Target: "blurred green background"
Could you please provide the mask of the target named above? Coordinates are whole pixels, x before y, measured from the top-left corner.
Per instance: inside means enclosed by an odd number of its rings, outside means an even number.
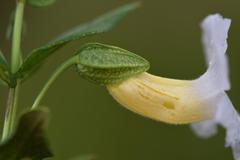
[[[82,154],[95,154],[99,160],[174,160],[178,159],[191,160],[201,160],[205,159],[212,160],[232,160],[231,149],[224,149],[224,132],[222,128],[217,136],[207,140],[200,140],[190,131],[189,126],[173,126],[147,119],[128,111],[115,102],[109,95],[104,87],[92,84],[80,78],[73,69],[62,75],[52,87],[42,103],[51,109],[51,121],[48,133],[55,153],[53,160],[64,160]],[[21,110],[31,105],[38,92],[60,62],[72,55],[85,42],[100,42],[115,45],[137,53],[152,62],[150,72],[161,76],[184,79],[192,79],[197,77],[205,71],[205,66],[201,41],[201,33],[199,25],[202,19],[209,14],[217,12],[232,19],[232,24],[229,35],[229,47],[228,51],[230,63],[232,90],[228,93],[236,107],[240,110],[239,86],[240,76],[239,72],[240,60],[240,16],[239,9],[240,1],[232,0],[203,0],[199,1],[187,0],[144,0],[143,7],[130,15],[114,31],[75,42],[63,48],[60,52],[49,58],[47,62],[38,73],[31,77],[22,87],[20,100]],[[55,5],[45,8],[38,8],[26,7],[25,20],[27,24],[27,31],[24,36],[23,47],[24,53],[28,53],[31,49],[39,46],[66,30],[78,24],[92,19],[98,15],[132,1],[130,0],[59,0]],[[4,38],[10,14],[14,8],[14,0],[0,0],[0,45],[9,59],[9,52],[10,42]],[[3,112],[6,96],[6,89],[1,87],[0,97],[1,111],[1,121],[3,118]]]

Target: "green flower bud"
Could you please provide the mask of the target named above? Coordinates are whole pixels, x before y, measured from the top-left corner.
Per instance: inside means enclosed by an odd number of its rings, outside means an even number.
[[[98,84],[105,84],[103,85],[118,83],[138,74],[142,73],[148,70],[150,66],[149,62],[143,58],[133,53],[123,49],[113,46],[96,43],[92,43],[84,46],[78,51],[79,61],[77,64],[77,68],[80,75],[84,78]]]

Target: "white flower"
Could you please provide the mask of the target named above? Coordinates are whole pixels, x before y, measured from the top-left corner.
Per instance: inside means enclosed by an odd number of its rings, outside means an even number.
[[[119,84],[109,85],[107,87],[111,95],[121,104],[128,109],[134,112],[153,119],[168,123],[177,124],[186,124],[193,123],[192,128],[199,137],[209,137],[217,133],[217,125],[219,124],[226,129],[226,146],[232,147],[235,159],[240,158],[240,119],[238,113],[234,108],[225,91],[230,89],[230,86],[228,77],[228,66],[226,54],[227,46],[227,35],[231,20],[223,18],[220,15],[216,14],[207,17],[202,23],[203,34],[202,38],[205,50],[206,59],[208,67],[207,71],[197,79],[193,80],[179,80],[164,78],[152,75],[146,72],[131,78]]]

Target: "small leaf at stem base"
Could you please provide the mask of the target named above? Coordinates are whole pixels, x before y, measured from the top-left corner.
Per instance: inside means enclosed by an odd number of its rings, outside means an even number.
[[[43,110],[33,110],[24,114],[21,118],[15,133],[8,139],[3,142],[0,146],[0,160],[19,160],[26,159],[37,160],[41,160],[48,157],[52,157],[53,156],[51,150],[50,150],[48,142],[45,136],[45,131],[48,124],[48,112],[49,111],[41,109]]]

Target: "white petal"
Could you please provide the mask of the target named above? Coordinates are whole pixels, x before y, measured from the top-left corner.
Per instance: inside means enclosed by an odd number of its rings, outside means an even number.
[[[228,72],[228,66],[226,54],[227,46],[227,38],[228,30],[230,26],[231,20],[223,18],[221,15],[216,14],[208,16],[203,22],[201,26],[203,31],[203,35],[202,38],[205,49],[206,59],[208,67],[207,72],[195,81],[195,85],[200,94],[204,97],[201,98],[208,98],[215,97],[216,112],[214,117],[212,119],[200,122],[196,124],[192,124],[191,127],[195,133],[199,136],[203,138],[209,137],[213,135],[217,132],[217,123],[226,129],[226,147],[231,147],[233,151],[234,156],[235,160],[240,159],[240,120],[238,112],[236,111],[228,97],[224,91],[229,90],[230,86]]]
[[[230,88],[228,68],[228,62],[226,54],[227,44],[227,37],[228,31],[232,20],[224,18],[218,14],[214,14],[216,15],[211,15],[205,18],[201,25],[203,33],[203,34],[202,38],[205,50],[205,54],[208,67],[206,73],[201,76],[197,81],[197,86],[201,86],[200,90],[203,94],[207,94],[208,97],[216,95],[222,92],[222,91],[229,90]]]
[[[207,120],[196,123],[191,124],[191,128],[196,135],[201,138],[209,138],[217,134],[218,130],[218,128],[216,127],[218,127],[216,122],[215,119],[209,119],[211,120]]]
[[[216,113],[214,118],[209,120],[198,122],[200,123],[195,123],[191,125],[191,129],[196,133],[196,135],[202,138],[208,138],[216,134],[217,132],[217,126],[218,124],[227,130],[226,131],[225,146],[227,147],[231,147],[232,149],[235,160],[236,160],[240,159],[240,118],[238,113],[235,109],[230,100],[226,94],[227,93],[223,93],[218,96],[217,109]]]
[[[228,36],[228,31],[230,26],[231,20],[229,19],[223,18],[221,15],[217,14],[213,14],[215,15],[211,15],[205,18],[202,23],[201,26],[203,32],[202,39],[205,50],[207,63],[209,66],[211,62],[214,61],[214,56],[216,56],[216,54],[224,55],[226,53],[227,47],[227,42],[226,40]]]
[[[225,142],[226,140],[226,146],[232,147],[235,159],[236,159],[240,158],[240,118],[238,113],[235,109],[228,97],[225,93],[223,94],[222,94],[219,102],[215,120],[222,126],[226,129],[226,137]]]

